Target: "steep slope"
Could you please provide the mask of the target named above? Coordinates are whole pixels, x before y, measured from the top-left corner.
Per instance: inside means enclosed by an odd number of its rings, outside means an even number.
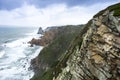
[[[60,60],[56,63],[49,69],[45,72],[39,80],[120,80],[120,3],[119,3],[109,7],[104,10],[101,11],[97,14],[88,22],[84,28],[80,33],[78,37],[76,37]]]
[[[39,78],[38,76],[31,79],[34,80],[120,80],[120,3],[119,3],[109,7],[104,10],[101,11],[93,17],[94,18],[90,20],[82,30],[79,34],[72,42],[69,46],[70,47],[66,48],[64,49],[64,46],[65,45],[58,44],[61,45],[61,49],[58,51],[64,50],[64,51],[60,53],[63,55],[59,55],[59,60],[58,57],[56,57],[58,54],[54,56],[50,57],[41,56],[41,58],[44,57],[44,61],[45,60],[49,61],[50,58],[52,58],[56,60],[53,65],[53,62],[51,66],[51,67],[45,70],[45,72]],[[41,62],[36,63],[41,66],[40,64],[45,64]],[[47,47],[48,48],[49,48],[54,44],[52,44]],[[40,54],[38,58],[35,59],[40,59],[40,58]],[[61,39],[60,37],[58,40],[59,42],[59,39]],[[50,55],[52,54],[54,53],[50,53]],[[61,43],[64,44],[65,42]],[[63,36],[62,34],[61,38]],[[40,68],[37,69],[40,70]],[[57,44],[57,41],[55,41],[56,42]],[[66,53],[65,50],[66,49]]]
[[[62,61],[55,66],[61,70],[57,75],[58,76],[54,76],[53,80],[120,80],[120,3],[117,4],[113,5],[95,15],[94,18],[90,21],[84,29],[85,30],[86,30],[86,33],[79,37],[77,41],[73,43],[77,43],[74,45],[72,43],[72,48],[69,49],[65,56],[69,54],[69,56],[67,60],[65,61],[66,65],[67,66],[61,67],[60,65],[64,64],[62,63],[65,59],[67,57],[64,57]],[[59,71],[55,70],[53,72],[57,73]],[[85,29],[86,28],[88,28],[88,30]],[[82,44],[78,44],[79,43],[80,43]],[[81,42],[82,39],[82,43]]]
[[[32,79],[33,80],[37,80],[41,79],[41,75],[53,65],[55,64],[53,63],[57,63],[61,56],[64,54],[72,40],[78,35],[80,30],[81,30],[83,25],[71,26],[73,25],[67,25],[69,26],[64,26],[60,27],[52,28],[52,31],[51,29],[46,32],[49,32],[45,34],[49,37],[44,37],[46,36],[42,37],[45,39],[49,39],[50,41],[48,45],[46,46],[45,47],[36,58],[31,61],[32,67],[34,69],[35,75]],[[52,37],[52,41],[51,38],[50,36],[52,36],[51,33],[55,36]],[[53,31],[55,32],[52,32]]]

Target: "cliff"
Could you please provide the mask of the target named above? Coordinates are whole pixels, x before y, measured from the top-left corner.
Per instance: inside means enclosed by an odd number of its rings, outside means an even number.
[[[36,80],[42,76],[40,75],[44,75],[42,74],[51,67],[54,63],[58,62],[59,58],[63,55],[69,46],[69,45],[71,42],[75,37],[76,36],[80,33],[79,32],[83,27],[83,25],[75,25],[77,26],[73,25],[75,26],[71,25],[66,25],[68,26],[54,27],[48,29],[47,27],[47,30],[45,30],[44,34],[41,39],[38,39],[44,41],[45,44],[44,48],[36,58],[31,61],[32,66],[31,64],[31,66],[33,69],[35,73],[35,76],[34,76],[32,80],[34,79],[35,80]],[[47,44],[46,42],[47,40]]]
[[[48,69],[46,71],[41,77],[33,78],[33,80],[120,80],[120,3],[119,3],[109,7],[104,10],[101,11],[92,18],[86,25],[80,32],[78,36],[74,39],[60,59],[57,61]]]
[[[52,41],[62,35],[71,35],[69,36],[72,37],[72,35],[77,35],[75,34],[80,33],[76,31],[80,30],[83,25],[75,25],[77,26],[73,25],[67,25],[65,26],[58,26],[48,27],[43,31],[42,29],[42,35],[44,36],[42,36],[38,39],[33,38],[31,41],[28,42],[31,44],[31,48],[33,45],[46,46],[52,42],[54,42]],[[42,28],[39,28],[38,32],[41,31]],[[65,36],[61,36],[63,37]]]
[[[42,36],[38,39],[33,38],[29,43],[31,44],[31,46],[35,45],[44,46],[48,45],[50,42],[51,44],[51,42],[58,34],[58,32],[59,34],[61,29],[58,27],[53,27],[55,28],[51,27],[48,31],[48,27],[47,29],[45,29],[44,33],[41,34],[44,36]],[[38,33],[40,30],[39,28],[39,30]]]
[[[120,4],[117,4],[117,6],[115,5],[108,8],[100,15],[98,14],[92,19],[90,25],[87,25],[88,29],[84,35],[82,37],[82,44],[73,46],[75,47],[74,48],[73,50],[66,54],[71,54],[66,62],[66,65],[58,75],[58,76],[53,78],[53,80],[120,80],[120,43],[120,18],[118,14],[116,17],[114,9],[112,11],[108,9],[112,7],[119,7],[120,10]]]

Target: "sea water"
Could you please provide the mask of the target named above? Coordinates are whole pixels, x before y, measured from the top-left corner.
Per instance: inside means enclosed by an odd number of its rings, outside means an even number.
[[[23,27],[21,28],[15,27],[11,27],[7,26],[9,27],[0,26],[0,80],[29,80],[34,74],[34,72],[28,67],[30,67],[30,63],[31,59],[35,58],[39,53],[42,48],[43,47],[37,46],[30,47],[30,44],[28,42],[33,38],[37,38],[41,36],[42,35],[38,35],[37,32],[38,28],[27,28]]]

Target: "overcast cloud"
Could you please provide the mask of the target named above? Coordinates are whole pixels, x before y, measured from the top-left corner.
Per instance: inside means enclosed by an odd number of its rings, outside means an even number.
[[[87,21],[91,19],[94,14],[103,9],[112,4],[114,4],[118,2],[118,0],[108,0],[110,2],[102,2],[107,0],[100,0],[102,1],[100,2],[95,2],[99,0],[90,0],[94,2],[91,2],[87,0],[86,1],[84,0],[1,0],[0,3],[0,25],[10,25],[27,26],[33,26],[37,27],[41,26],[45,28],[45,27],[49,26],[58,25],[63,25],[74,24],[72,25],[79,24],[83,24],[87,23]]]

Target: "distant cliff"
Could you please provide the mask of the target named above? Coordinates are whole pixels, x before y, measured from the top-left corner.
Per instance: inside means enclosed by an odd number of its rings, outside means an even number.
[[[49,63],[53,65],[49,68],[47,68],[45,67],[49,65],[45,65],[44,68],[46,68],[44,74],[41,76],[39,76],[39,73],[35,75],[32,79],[33,80],[120,80],[120,3],[119,3],[109,7],[104,10],[101,11],[93,17],[94,18],[90,20],[83,29],[78,32],[80,32],[78,36],[76,37],[75,38],[69,46],[67,49],[66,47],[60,58],[57,60],[58,57],[56,57],[58,54],[52,57],[53,61],[55,58],[56,62]],[[39,53],[39,57],[36,58],[36,64],[34,64],[34,66],[39,65],[40,68],[43,63],[39,60],[40,58],[40,54]],[[51,57],[47,56],[48,57],[42,56],[41,57],[45,57],[45,61],[51,58]],[[62,45],[60,51],[64,49],[64,45]],[[52,44],[48,47],[46,48],[50,49],[53,44]],[[52,52],[50,55],[53,54]],[[39,68],[36,69],[40,70]],[[33,63],[35,61],[34,59]]]
[[[41,27],[39,28],[38,33],[43,32],[40,34],[44,35],[42,36],[38,39],[33,38],[31,41],[28,42],[32,45],[31,46],[35,45],[46,46],[52,42],[55,40],[53,39],[55,39],[62,35],[70,35],[70,38],[74,36],[72,35],[77,35],[75,34],[80,33],[76,31],[80,30],[83,25],[76,25],[78,26],[72,25],[69,25],[65,26],[57,26],[49,27],[47,28],[43,31]],[[62,36],[63,38],[65,37],[63,36]],[[67,37],[69,36],[64,36]]]
[[[42,74],[53,65],[58,62],[60,58],[65,52],[69,46],[71,42],[79,33],[82,30],[83,26],[84,25],[69,25],[65,26],[58,26],[49,28],[49,29],[47,28],[44,33],[42,37],[40,37],[42,38],[38,40],[37,38],[37,40],[35,39],[38,43],[35,44],[40,44],[41,46],[41,42],[39,41],[43,41],[42,45],[44,42],[44,48],[36,58],[31,61],[32,66],[31,66],[33,69],[35,73],[35,75],[33,79],[37,80],[37,79],[42,76],[40,75],[44,75]]]
[[[45,46],[49,44],[50,42],[51,44],[51,42],[58,34],[59,32],[60,34],[60,28],[58,27],[53,27],[49,28],[46,28],[45,31],[40,30],[42,29],[40,27],[38,33],[40,33],[42,31],[42,35],[44,36],[42,36],[38,39],[33,38],[29,43],[32,45],[36,45]]]

